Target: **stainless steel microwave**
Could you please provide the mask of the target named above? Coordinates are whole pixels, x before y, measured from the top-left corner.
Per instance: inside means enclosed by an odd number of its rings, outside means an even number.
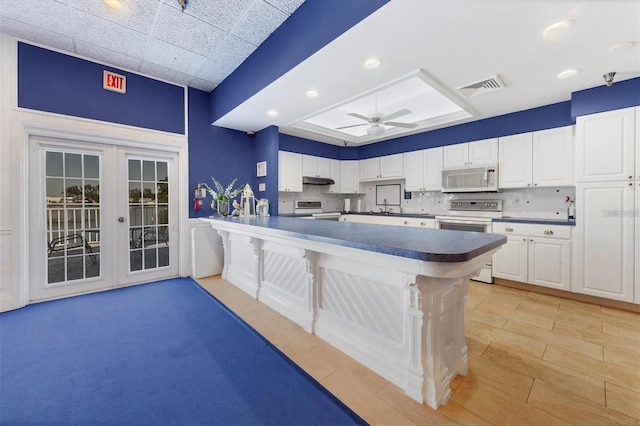
[[[468,166],[442,169],[442,192],[498,192],[498,169],[496,165],[470,165]]]

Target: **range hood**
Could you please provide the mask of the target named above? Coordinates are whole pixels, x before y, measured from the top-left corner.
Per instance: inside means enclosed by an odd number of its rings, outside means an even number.
[[[303,176],[302,181],[303,184],[312,185],[331,185],[335,184],[335,180],[328,178],[324,178],[307,176]]]

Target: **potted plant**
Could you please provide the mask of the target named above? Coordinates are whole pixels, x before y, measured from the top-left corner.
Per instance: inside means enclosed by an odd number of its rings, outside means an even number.
[[[228,186],[224,187],[215,178],[211,177],[214,185],[215,189],[204,183],[205,190],[211,194],[214,200],[212,203],[212,208],[218,211],[221,216],[227,216],[229,213],[229,207],[230,201],[243,191],[245,185],[242,185],[233,190],[233,187],[237,179],[236,177]]]

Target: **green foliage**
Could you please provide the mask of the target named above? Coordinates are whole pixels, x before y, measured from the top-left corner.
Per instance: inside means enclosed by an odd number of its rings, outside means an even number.
[[[211,194],[215,200],[220,201],[228,201],[234,198],[243,191],[245,185],[242,185],[235,189],[232,188],[237,180],[237,178],[232,181],[226,188],[221,185],[215,178],[211,177],[215,187],[215,190],[205,183],[203,184],[207,192]]]

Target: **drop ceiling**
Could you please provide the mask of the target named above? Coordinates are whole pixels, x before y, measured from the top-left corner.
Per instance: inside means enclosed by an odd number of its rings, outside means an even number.
[[[640,1],[630,0],[550,1],[532,0],[393,0],[217,120],[215,125],[248,132],[274,125],[283,133],[338,145],[360,145],[569,100],[572,92],[604,85],[603,74],[616,71],[614,83],[640,76]],[[127,0],[131,16],[116,16],[106,10],[101,0],[1,0],[0,29],[23,39],[158,78],[204,90],[212,90],[301,4],[303,0],[191,0],[184,14],[175,0]],[[411,112],[392,121],[416,124],[413,128],[386,126],[383,134],[367,135],[368,124],[356,116],[383,116],[406,108]],[[547,38],[542,33],[549,24],[568,19],[573,23],[566,31]],[[460,89],[495,77],[505,85],[497,90]],[[364,60],[375,57],[382,61],[374,70],[363,67]],[[568,69],[580,70],[574,77],[559,79],[556,75]],[[634,42],[624,51],[613,47],[624,42]],[[305,96],[310,89],[318,92],[316,97]]]

